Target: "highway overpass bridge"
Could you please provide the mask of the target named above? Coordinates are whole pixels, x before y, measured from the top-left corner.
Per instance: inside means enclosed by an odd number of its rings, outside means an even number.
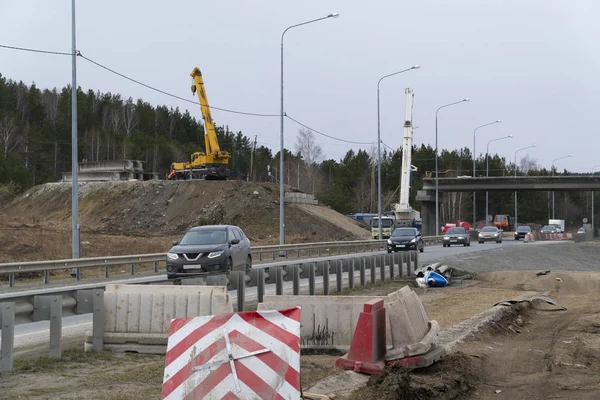
[[[520,176],[516,177],[491,177],[439,178],[438,183],[440,205],[443,198],[443,193],[452,192],[475,192],[524,191],[558,191],[565,192],[600,191],[600,176]],[[421,215],[423,219],[423,235],[435,235],[435,178],[425,178],[423,182],[423,189],[418,191],[416,199],[421,203]]]

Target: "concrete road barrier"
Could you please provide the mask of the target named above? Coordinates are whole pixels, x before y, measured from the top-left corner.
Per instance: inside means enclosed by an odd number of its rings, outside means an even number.
[[[387,309],[389,318],[392,340],[392,347],[385,355],[386,361],[409,357],[426,353],[431,350],[435,342],[436,337],[439,332],[439,325],[435,320],[429,321],[421,300],[415,292],[408,290],[408,286],[388,295]]]
[[[265,296],[263,303],[258,304],[258,310],[275,310],[297,306],[301,306],[301,347],[311,349],[335,349],[348,352],[359,316],[362,311],[366,302],[373,299],[379,299],[386,300],[387,296]],[[388,324],[386,324],[386,334],[388,341],[392,340]]]
[[[194,286],[156,285],[152,286],[130,285],[107,285],[104,295],[104,310],[94,310],[94,321],[98,312],[104,312],[103,348],[117,352],[132,351],[142,353],[165,353],[168,338],[170,321],[176,318],[185,318],[209,315],[214,315],[233,312],[233,307],[225,287],[213,286]],[[93,332],[86,333],[85,350],[91,352],[93,345]]]

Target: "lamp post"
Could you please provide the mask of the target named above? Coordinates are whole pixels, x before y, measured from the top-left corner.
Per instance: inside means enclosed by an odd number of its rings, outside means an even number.
[[[413,67],[392,73],[384,76],[380,78],[377,84],[377,133],[378,137],[377,140],[378,162],[378,220],[379,236],[379,240],[382,240],[382,199],[381,168],[381,153],[380,148],[381,144],[380,133],[380,84],[383,79],[406,72],[412,70],[421,68],[418,64]]]
[[[553,160],[552,165],[552,176],[554,177],[555,162],[559,160],[572,157],[572,155],[568,155],[566,156],[560,157],[556,159]],[[552,192],[552,219],[555,219],[555,208],[554,189]]]
[[[496,121],[484,124],[479,126],[474,129],[473,136],[473,179],[476,175],[476,146],[475,148],[476,143],[475,139],[476,137],[476,133],[478,129],[498,123],[501,123],[501,120],[496,120]],[[473,204],[473,230],[476,226],[476,192],[473,192],[472,200]],[[487,213],[486,216],[487,219]]]
[[[594,214],[594,199],[595,191],[592,191],[591,208],[591,215],[592,234],[595,238],[595,233]],[[592,168],[592,176],[594,175],[594,171],[598,168],[600,168],[600,165],[597,165]]]
[[[443,108],[462,103],[470,101],[469,97],[462,100],[443,105],[439,107],[436,111],[435,128],[435,186],[436,184],[435,191],[435,236],[439,235],[440,224],[439,223],[439,198],[438,165],[438,112]]]
[[[521,148],[516,150],[514,156],[514,163],[515,167],[514,176],[516,179],[517,173],[517,153],[523,150],[524,150],[537,147],[537,146],[538,145],[534,144],[533,145]],[[516,229],[518,225],[517,212],[517,192],[515,189],[514,196],[514,228]]]
[[[331,18],[337,18],[340,14],[334,13],[326,16],[290,26],[284,30],[281,36],[281,84],[280,131],[280,166],[279,170],[280,178],[280,219],[279,223],[280,227],[280,245],[285,244],[285,225],[284,196],[284,85],[283,62],[283,52],[284,36],[289,29]]]
[[[488,158],[489,150],[489,145],[493,142],[501,140],[508,139],[513,137],[512,135],[508,135],[506,136],[490,140],[487,144],[486,153],[486,178],[489,177],[489,156]],[[488,224],[488,195],[488,191],[486,191],[486,206],[485,215],[486,227]]]

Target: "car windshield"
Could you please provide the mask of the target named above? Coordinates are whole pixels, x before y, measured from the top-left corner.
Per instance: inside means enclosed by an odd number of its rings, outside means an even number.
[[[493,227],[485,227],[480,231],[485,232],[497,232],[497,228]]]
[[[465,234],[466,232],[464,228],[450,228],[452,229],[448,229],[447,233],[450,234]]]
[[[383,219],[382,222],[382,227],[385,228],[389,228],[393,225],[393,221],[390,219]],[[371,222],[371,226],[374,228],[378,228],[379,226],[379,220],[377,219],[373,219]]]
[[[179,244],[182,245],[204,245],[225,244],[227,241],[227,234],[226,230],[222,229],[217,229],[213,230],[205,229],[207,230],[190,231],[186,233],[181,240]]]
[[[546,230],[553,230],[557,228],[554,226],[545,226],[541,229]]]
[[[530,227],[526,226],[522,226],[518,227],[517,231],[520,232],[529,232],[531,230]]]
[[[415,236],[416,234],[416,229],[412,228],[398,228],[393,231],[392,236],[396,237],[403,236]]]

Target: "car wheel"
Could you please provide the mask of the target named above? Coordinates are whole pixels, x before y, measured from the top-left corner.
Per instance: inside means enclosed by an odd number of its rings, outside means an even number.
[[[464,243],[463,247],[466,247],[467,245],[467,243]]]
[[[392,252],[392,250],[388,248],[387,251],[388,254]]]
[[[483,244],[483,241],[480,241],[477,243],[482,244]]]
[[[226,269],[228,274],[229,273],[232,271],[233,271],[233,262],[231,257],[230,256],[227,260]]]
[[[470,247],[470,242],[468,242],[467,245],[468,246]]]
[[[249,254],[246,261],[246,272],[248,272],[252,270],[252,258]]]
[[[424,246],[423,246],[418,250],[422,253],[424,252]]]

